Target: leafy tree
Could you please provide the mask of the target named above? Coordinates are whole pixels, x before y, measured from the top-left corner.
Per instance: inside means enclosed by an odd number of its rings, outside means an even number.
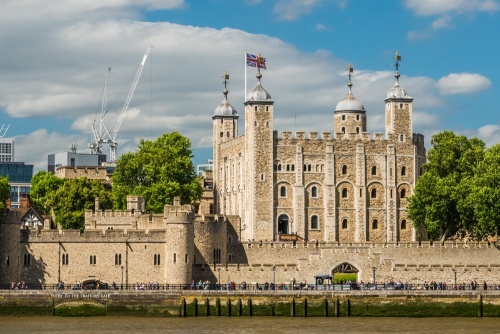
[[[56,218],[56,223],[61,224],[62,228],[80,229],[84,227],[84,214],[85,210],[94,208],[95,198],[99,197],[101,209],[108,209],[112,208],[112,195],[110,191],[106,189],[105,185],[100,180],[92,180],[82,177],[83,178],[65,180],[63,184],[55,193],[48,203],[54,210]]]
[[[487,149],[484,155],[484,159],[478,164],[476,172],[472,181],[472,188],[467,199],[474,208],[475,215],[477,218],[477,223],[474,236],[478,239],[483,239],[489,235],[493,235],[497,233],[500,223],[500,144]]]
[[[10,197],[10,186],[7,178],[0,176],[0,213],[4,212],[6,208],[6,202]]]
[[[30,199],[32,206],[40,210],[46,214],[50,214],[50,208],[49,203],[53,203],[55,194],[58,189],[64,184],[65,180],[60,178],[49,172],[45,171],[40,171],[34,175],[31,181]]]
[[[458,234],[467,235],[473,235],[477,222],[474,212],[474,206],[469,196],[472,188],[472,182],[477,166],[483,159],[485,143],[476,138],[468,139],[464,136],[459,136],[450,131],[446,131],[433,136],[431,142],[433,146],[428,153],[427,162],[424,166],[427,172],[418,179],[413,196],[409,198],[408,213],[416,228],[425,228],[431,240],[439,239],[443,241]]]
[[[182,203],[190,203],[201,198],[202,191],[200,183],[195,173],[191,159],[192,155],[190,140],[177,132],[163,134],[155,141],[141,140],[138,151],[134,153],[127,153],[121,156],[117,163],[117,166],[112,178],[114,203],[116,208],[126,209],[126,195],[140,195],[144,197],[149,212],[157,213],[162,212],[165,204],[172,203],[174,197],[179,196]]]

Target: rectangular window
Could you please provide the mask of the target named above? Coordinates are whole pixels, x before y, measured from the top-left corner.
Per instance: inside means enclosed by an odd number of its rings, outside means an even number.
[[[24,254],[24,266],[30,266],[31,262],[31,258],[30,254]]]
[[[173,263],[176,263],[176,253],[174,253],[173,256]]]
[[[187,265],[188,261],[188,254],[185,254],[185,262]]]
[[[90,258],[90,265],[96,265],[96,255],[91,255]]]

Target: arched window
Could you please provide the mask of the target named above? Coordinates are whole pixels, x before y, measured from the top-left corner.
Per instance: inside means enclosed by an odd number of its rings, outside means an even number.
[[[372,229],[378,229],[378,220],[376,219],[375,218],[372,222]]]
[[[360,117],[359,115],[356,115],[356,120],[359,121]]]
[[[359,127],[356,127],[356,133],[359,134]]]
[[[402,189],[401,192],[401,198],[405,198],[406,196],[406,189]]]
[[[286,171],[289,172],[290,170],[290,166],[288,163],[286,166]]]
[[[343,131],[341,132],[345,134],[345,127],[342,127],[341,131]]]
[[[401,222],[401,230],[406,229],[406,221],[404,218]]]
[[[294,164],[292,164],[291,167],[291,171],[294,171]]]
[[[343,188],[342,191],[342,198],[347,198],[348,196],[348,192],[347,188]]]
[[[404,135],[401,134],[400,137],[400,142],[404,142]]]
[[[373,175],[377,175],[377,167],[376,166],[372,166],[371,173]]]
[[[280,189],[280,197],[286,197],[286,186],[281,186]]]
[[[316,198],[317,196],[317,187],[315,186],[314,185],[311,189],[311,197]]]
[[[348,222],[347,219],[344,218],[342,221],[342,229],[347,229]]]
[[[278,171],[281,171],[281,164],[278,164]]]
[[[401,176],[405,176],[406,174],[406,168],[404,165],[401,169]]]
[[[308,164],[308,170],[310,173],[311,169],[311,164]]]
[[[342,167],[342,173],[343,175],[347,174],[347,167],[348,166],[344,165]]]
[[[313,229],[319,229],[318,218],[318,216],[314,215],[312,217],[311,215],[310,228]]]
[[[274,164],[273,168],[274,166],[274,171],[277,171],[277,164]]]
[[[377,191],[374,187],[371,191],[371,198],[376,198],[377,196]]]
[[[266,121],[266,127],[269,127],[269,123],[270,122]],[[266,108],[267,108],[267,107],[266,106]]]
[[[342,115],[342,119],[341,117],[342,121],[345,121],[345,115]]]
[[[220,132],[220,136],[222,139],[223,135],[223,132]]]

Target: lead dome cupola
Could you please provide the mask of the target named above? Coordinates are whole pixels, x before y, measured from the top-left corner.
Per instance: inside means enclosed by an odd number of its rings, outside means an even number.
[[[399,67],[399,62],[401,61],[401,57],[397,51],[395,57],[396,61],[395,65],[396,69],[394,76],[396,78],[396,82],[395,83],[387,93],[386,98],[387,99],[412,99],[412,97],[408,95],[408,94],[405,89],[401,86],[400,87],[399,81],[400,75],[398,71]]]
[[[214,116],[238,116],[236,109],[230,104],[227,98],[228,93],[227,86],[227,81],[229,78],[229,76],[226,71],[224,74],[224,91],[223,89],[224,98],[222,102],[215,108],[214,112]]]
[[[264,89],[261,83],[261,79],[262,75],[259,71],[256,75],[258,81],[257,84],[252,91],[248,92],[246,96],[246,101],[267,101],[272,100],[272,98],[270,94]]]
[[[353,85],[351,81],[351,75],[353,72],[353,68],[349,63],[348,69],[349,77],[349,81],[347,85],[349,89],[348,93],[344,99],[337,103],[335,109],[335,113],[343,112],[358,113],[365,113],[365,109],[361,102],[355,98],[352,92],[352,87]]]

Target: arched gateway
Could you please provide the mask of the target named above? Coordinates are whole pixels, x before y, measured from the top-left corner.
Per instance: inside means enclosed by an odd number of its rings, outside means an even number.
[[[334,268],[332,270],[332,277],[335,277],[336,273],[339,277],[346,276],[348,275],[338,275],[341,274],[354,274],[356,275],[356,279],[352,279],[355,283],[357,280],[357,273],[358,275],[359,270],[353,265],[349,263],[345,262],[338,265]]]

